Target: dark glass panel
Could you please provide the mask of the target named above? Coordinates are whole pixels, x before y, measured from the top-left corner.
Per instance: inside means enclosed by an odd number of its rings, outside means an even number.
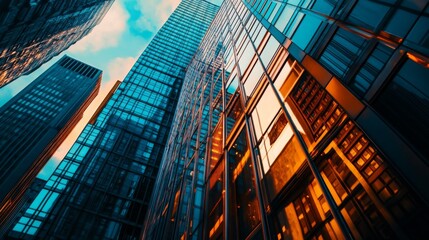
[[[213,168],[214,168],[221,157],[223,152],[223,125],[222,120],[216,127],[213,132],[212,134],[212,138],[210,154],[210,157],[209,174]]]
[[[379,43],[368,58],[353,80],[352,79],[351,87],[357,93],[362,96],[366,93],[389,59],[393,52],[393,49],[384,45]]]
[[[407,40],[411,41],[416,44],[425,48],[426,52],[426,54],[429,48],[429,28],[428,30],[429,22],[429,17],[427,17],[421,16],[410,32],[407,37]]]
[[[366,28],[373,31],[377,29],[378,25],[380,24],[384,17],[386,15],[390,8],[385,5],[368,0],[359,0],[356,4],[349,16],[348,20],[349,22],[358,26]]]
[[[208,203],[207,207],[208,211],[208,218],[207,231],[210,239],[214,239],[219,236],[222,229],[224,219],[223,206],[223,186],[224,182],[223,180],[224,166],[223,161],[216,168],[213,173],[210,177],[209,182],[208,197],[207,201]]]
[[[429,148],[427,144],[427,136],[429,136],[429,82],[428,80],[429,72],[428,68],[411,60],[407,60],[401,67],[397,73],[375,101],[374,106],[381,115],[414,146],[418,150],[426,157],[426,162],[429,163]]]
[[[226,120],[227,131],[227,135],[229,135],[229,134],[237,121],[243,114],[243,107],[240,100],[239,96],[237,93],[236,98],[234,103],[231,107],[228,112]]]
[[[366,40],[357,35],[347,31],[343,29],[338,29],[336,33],[330,41],[328,45],[325,49],[320,58],[320,63],[324,66],[334,74],[341,79],[346,75],[350,67],[353,65],[360,55],[365,45]]]
[[[260,222],[261,218],[259,210],[259,205],[254,184],[255,184],[255,180],[253,172],[253,166],[251,158],[245,130],[242,130],[232,147],[228,153],[230,164],[230,171],[232,186],[232,211],[235,216],[236,226],[235,233],[236,231],[238,239],[245,239]]]
[[[359,128],[350,121],[345,124],[336,137],[335,141],[339,148],[336,152],[329,154],[328,161],[336,178],[329,178],[331,183],[334,187],[338,196],[344,196],[344,198],[338,199],[338,206],[345,202],[350,196],[355,207],[351,207],[351,203],[347,203],[344,210],[342,212],[345,216],[349,215],[354,224],[362,236],[371,237],[370,235],[364,235],[368,232],[367,228],[371,228],[373,233],[378,236],[384,238],[396,233],[391,233],[394,226],[389,227],[385,220],[387,216],[392,216],[399,225],[404,227],[399,231],[404,231],[410,236],[420,237],[424,235],[426,231],[424,226],[429,222],[428,215],[428,209],[408,187],[399,174],[392,168],[388,164],[380,154],[374,145]],[[355,177],[350,175],[351,170],[357,178],[361,179],[359,184],[356,184]],[[369,188],[362,188],[363,182],[367,183]],[[327,176],[329,171],[326,167],[323,171]],[[338,181],[341,184],[333,184]]]

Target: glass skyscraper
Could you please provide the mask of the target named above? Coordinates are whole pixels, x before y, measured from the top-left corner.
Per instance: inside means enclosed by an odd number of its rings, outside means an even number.
[[[0,108],[0,226],[2,226],[11,212],[19,205],[21,197],[39,172],[81,118],[85,110],[98,93],[100,86],[102,71],[67,56],[64,56],[17,95]]]
[[[379,1],[359,0],[355,1],[303,0],[225,0],[201,44],[185,75],[184,83],[145,224],[143,239],[426,239],[429,233],[429,187],[429,147],[427,139],[429,128],[429,47],[428,43],[429,21],[429,1]]]
[[[149,45],[120,86],[88,125],[50,179],[9,235],[21,238],[45,238],[169,239],[426,239],[429,234],[429,149],[426,138],[429,134],[429,44],[429,2],[401,0],[382,1],[360,0],[225,0],[220,9],[204,1],[184,0]]]
[[[9,237],[22,238],[53,239],[135,239],[139,238],[162,156],[182,85],[185,72],[219,7],[206,1],[194,0],[183,0],[142,54],[118,88],[93,119],[85,128],[77,140],[24,215],[9,233]]]
[[[0,1],[0,87],[1,87],[24,74],[29,74],[43,64],[66,49],[80,39],[88,34],[101,20],[105,15],[115,0],[68,0],[56,1],[26,0],[18,0],[14,1]]]
[[[24,214],[34,200],[46,184],[46,180],[36,177],[28,188],[24,193],[19,201],[16,201],[15,206],[13,210],[9,215],[9,216],[2,221],[0,229],[0,238],[5,238],[5,233],[11,226],[15,225],[18,221]]]

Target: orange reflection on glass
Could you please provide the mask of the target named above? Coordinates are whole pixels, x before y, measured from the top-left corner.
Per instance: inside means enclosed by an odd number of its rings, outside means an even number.
[[[223,221],[224,219],[224,215],[222,214],[216,221],[215,225],[211,228],[209,233],[209,237],[212,237],[213,235],[219,227]]]
[[[298,80],[302,74],[303,72],[303,68],[294,60],[290,58],[286,61],[286,62],[276,79],[274,83],[276,87],[280,92],[284,98],[288,95],[294,85]]]
[[[325,199],[319,190],[320,188],[314,179],[300,195],[288,204],[278,215],[278,219],[280,224],[280,228],[277,237],[281,239],[344,239],[344,238],[335,220],[329,220],[323,206],[327,204]]]
[[[224,121],[220,120],[213,133],[211,150],[210,165],[210,171],[214,168],[221,157],[222,155],[223,130],[223,122]]]
[[[234,182],[237,177],[242,171],[250,155],[250,151],[246,151],[244,155],[241,159],[240,162],[238,162],[233,172],[233,180]],[[236,154],[241,154],[238,152],[236,152]]]

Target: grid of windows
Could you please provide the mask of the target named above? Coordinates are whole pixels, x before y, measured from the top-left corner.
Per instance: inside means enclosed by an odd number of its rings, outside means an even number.
[[[163,152],[182,84],[185,70],[219,7],[208,2],[195,0],[184,0],[177,8],[147,47],[118,88],[113,94],[96,118],[93,124],[88,124],[66,156],[49,179],[45,187],[15,227],[11,233],[21,237],[31,235],[37,238],[70,238],[81,239],[92,238],[115,239],[135,239],[139,238],[144,219]],[[75,71],[85,71],[77,67]]]
[[[79,0],[67,0],[59,2],[32,1],[6,2],[2,3],[0,7],[0,22],[2,27],[0,30],[0,87],[16,79],[22,75],[30,73],[49,60],[63,51],[90,32],[101,20],[107,12],[114,1],[112,0],[99,0],[95,1]],[[96,70],[92,72],[87,74],[96,74]],[[94,76],[87,75],[89,78]]]
[[[65,56],[35,80],[0,109],[0,206],[2,210],[0,214],[0,225],[4,222],[13,209],[19,202],[22,195],[41,169],[74,127],[88,105],[95,97],[98,92],[101,79],[101,71],[69,57]],[[65,61],[80,66],[92,72],[91,77],[83,75],[60,63]]]
[[[149,239],[177,238],[183,239],[340,239],[351,237],[358,239],[383,238],[421,238],[427,235],[429,193],[422,182],[429,172],[426,162],[423,136],[428,122],[423,116],[425,111],[425,86],[421,80],[427,76],[428,52],[421,34],[429,29],[416,30],[427,16],[428,4],[403,1],[325,1],[225,0],[201,44],[200,49],[186,72],[184,84],[149,211],[143,237]],[[391,154],[398,149],[407,149],[419,155],[401,169],[401,155]],[[378,137],[393,126],[395,134],[389,134],[396,142],[388,147],[389,139]],[[398,21],[398,16],[410,16],[402,25]],[[379,120],[368,123],[366,113]],[[406,112],[410,110],[414,113],[409,119]],[[370,125],[380,123],[383,128]],[[396,30],[392,24],[399,24]]]

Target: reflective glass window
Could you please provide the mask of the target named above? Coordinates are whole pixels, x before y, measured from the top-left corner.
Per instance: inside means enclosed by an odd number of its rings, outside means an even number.
[[[328,15],[330,15],[335,6],[338,4],[338,0],[330,1],[332,0],[314,0],[314,3],[312,7],[311,7],[314,11]]]
[[[305,117],[306,124],[302,124],[305,130],[310,129],[309,131],[304,131],[305,133],[310,134],[309,138],[315,141],[321,136],[333,128],[341,120],[344,115],[344,111],[338,104],[329,94],[328,92],[324,90],[320,84],[310,76],[308,75],[297,83],[292,93],[292,98],[298,108]]]
[[[338,29],[335,35],[330,41],[328,45],[325,49],[320,58],[320,63],[323,65],[334,74],[341,79],[345,76],[349,69],[361,53],[364,46],[366,42],[366,40],[357,35],[342,29]]]
[[[236,95],[235,101],[231,107],[228,111],[226,120],[227,134],[228,136],[229,134],[236,123],[243,114],[243,107],[240,100],[239,95]]]
[[[410,32],[407,37],[407,40],[411,41],[416,44],[420,45],[418,46],[424,47],[427,52],[428,46],[428,30],[427,26],[429,26],[429,17],[421,16]]]
[[[267,129],[269,125],[277,114],[280,109],[280,105],[276,97],[275,97],[273,89],[271,87],[267,87],[258,103],[255,108],[251,114],[256,135],[257,139],[259,140],[263,134]]]
[[[230,163],[230,173],[232,185],[231,187],[232,195],[232,205],[231,205],[234,217],[235,227],[232,231],[237,234],[237,239],[245,239],[256,227],[260,222],[261,218],[259,210],[259,204],[254,185],[255,181],[253,173],[253,166],[250,154],[250,151],[246,135],[246,131],[243,129],[228,152],[228,160]]]
[[[277,41],[272,35],[266,44],[260,55],[261,60],[265,67],[268,67],[269,64],[273,58],[273,57],[280,45],[278,41]]]
[[[293,134],[289,126],[285,126],[284,130],[280,134],[276,142],[270,143],[270,135],[273,133],[268,134],[267,138],[261,143],[260,148],[263,168],[265,175],[263,180],[267,189],[269,200],[273,200],[276,196],[288,182],[301,166],[304,163],[305,157],[304,153],[297,139]]]
[[[408,59],[400,68],[397,73],[375,101],[374,106],[383,117],[397,130],[417,149],[423,154],[423,156],[429,156],[429,149],[427,143],[427,137],[429,134],[429,82],[428,80],[429,72],[428,68],[413,61]],[[426,161],[429,162],[429,159],[426,157]]]
[[[247,78],[246,80],[245,78],[244,88],[247,96],[250,96],[253,91],[255,87],[258,83],[261,78],[261,77],[264,72],[264,70],[259,61],[260,60],[256,61]]]
[[[285,62],[285,63],[278,76],[275,80],[274,84],[278,90],[284,98],[288,95],[292,88],[298,80],[303,72],[304,71],[302,67],[294,60],[290,58]]]
[[[286,5],[278,19],[276,23],[275,22],[275,26],[279,31],[283,31],[291,19],[292,16],[295,10],[295,8],[289,5]]]
[[[309,14],[307,14],[303,19],[300,24],[300,25],[296,31],[292,38],[292,41],[298,45],[301,49],[305,50],[307,46],[312,39],[312,38],[316,37],[315,34],[318,29],[319,29],[321,22],[321,20]]]
[[[385,31],[389,33],[403,38],[406,34],[411,28],[417,17],[416,15],[407,11],[400,9],[396,9],[395,12],[389,21],[386,27],[385,26]]]
[[[207,226],[208,234],[210,239],[217,239],[221,234],[223,227],[224,218],[223,209],[223,186],[224,182],[223,179],[224,165],[222,159],[221,164],[219,164],[213,172],[213,173],[210,177],[208,187],[208,202],[207,208],[209,212],[208,217],[208,222]]]
[[[368,58],[353,80],[352,79],[351,88],[354,90],[360,95],[364,95],[375,80],[378,75],[389,59],[393,52],[393,50],[385,45],[380,43],[379,42]]]
[[[348,21],[356,25],[369,29],[373,31],[377,29],[378,26],[386,15],[390,8],[387,6],[373,1],[367,0],[359,0],[356,4],[349,16]]]
[[[278,230],[277,239],[285,240],[288,239],[342,239],[344,238],[338,225],[329,212],[329,207],[324,196],[323,195],[320,187],[314,179],[299,195],[287,204],[284,209],[278,212],[277,216],[278,226]]]

